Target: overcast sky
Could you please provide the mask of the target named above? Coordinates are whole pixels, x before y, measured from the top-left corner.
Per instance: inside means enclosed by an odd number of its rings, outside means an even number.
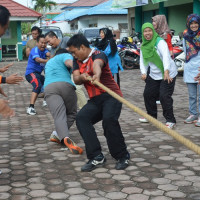
[[[32,0],[12,0],[19,3],[25,6],[30,7],[32,8],[33,6]],[[71,3],[77,1],[75,0],[52,0],[55,1],[57,3]]]

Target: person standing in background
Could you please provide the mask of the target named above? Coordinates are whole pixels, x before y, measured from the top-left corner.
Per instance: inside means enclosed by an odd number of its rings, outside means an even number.
[[[122,66],[120,57],[119,57],[116,43],[113,37],[112,31],[110,29],[106,28],[102,28],[99,30],[100,38],[101,36],[101,41],[98,43],[96,47],[100,50],[104,52],[108,58],[109,66],[114,79],[116,83],[120,86],[120,83],[119,70],[123,71],[123,67]]]
[[[28,40],[27,44],[26,45],[26,57],[28,58],[31,51],[31,49],[35,47],[37,43],[37,38],[41,33],[41,29],[39,27],[35,26],[33,27],[32,27],[31,31],[32,39]]]
[[[173,47],[171,41],[172,36],[167,22],[166,17],[165,15],[157,15],[153,17],[152,18],[152,23],[156,32],[157,32],[159,36],[165,40],[168,46],[170,53],[171,56],[173,56]]]
[[[166,120],[166,126],[171,129],[175,128],[176,120],[173,111],[173,102],[172,95],[174,91],[176,77],[177,71],[175,64],[171,57],[166,43],[163,38],[159,37],[151,23],[145,23],[142,27],[142,42],[140,56],[140,64],[141,76],[142,80],[146,81],[146,83],[143,96],[144,96],[145,106],[148,114],[157,119],[157,108],[156,101],[159,96],[163,110],[163,115]],[[149,66],[150,72],[147,77],[147,70]]]
[[[183,78],[185,83],[187,84],[189,97],[189,114],[190,114],[188,118],[184,120],[184,123],[189,124],[194,123],[196,127],[200,127],[200,88],[198,82],[199,81],[195,78],[197,77],[199,73],[200,61],[200,16],[196,14],[190,14],[187,18],[187,25],[186,23],[187,28],[183,33],[183,44],[184,50],[186,57],[184,68],[184,74]]]

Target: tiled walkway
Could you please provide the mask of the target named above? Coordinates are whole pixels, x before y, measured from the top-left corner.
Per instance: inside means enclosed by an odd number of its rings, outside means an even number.
[[[54,199],[65,200],[102,200],[117,199],[121,200],[125,199],[130,200],[200,200],[200,156],[196,154],[150,124],[143,124],[138,121],[139,116],[127,107],[123,106],[120,121],[121,125],[131,156],[130,166],[126,170],[118,171],[114,169],[115,161],[109,154],[105,139],[102,132],[101,123],[96,124],[96,128],[103,151],[107,158],[107,162],[104,168],[99,168],[89,173],[80,172],[80,167],[87,161],[85,152],[81,155],[72,155],[69,150],[49,141],[49,137],[54,128],[54,124],[51,116],[47,108],[42,108],[42,99],[38,99],[35,106],[38,114],[35,116],[27,116],[25,108],[29,105],[29,101],[31,90],[31,86],[25,81],[19,85],[2,85],[5,91],[9,95],[10,104],[16,111],[16,116],[9,120],[0,118],[0,168],[3,172],[0,176],[0,200],[50,200]],[[176,131],[199,145],[200,143],[200,129],[192,125],[187,125],[182,122],[188,115],[188,100],[187,89],[185,85],[182,81],[182,77],[177,77],[176,87],[174,94],[174,111],[177,121]],[[140,79],[139,69],[127,71],[121,72],[121,88],[125,98],[135,105],[144,109],[144,104],[142,95],[144,86],[144,82]],[[14,65],[6,74],[17,72],[23,76],[27,62],[16,62]],[[71,129],[71,136],[80,146],[84,148],[84,144],[77,130],[75,124]],[[161,106],[158,106],[159,112],[159,121],[164,122]],[[2,66],[7,63],[1,63]]]

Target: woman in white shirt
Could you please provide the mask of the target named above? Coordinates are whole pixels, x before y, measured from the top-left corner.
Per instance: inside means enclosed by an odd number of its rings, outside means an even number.
[[[150,23],[145,23],[142,27],[142,42],[140,58],[140,68],[142,76],[142,80],[146,81],[146,85],[144,91],[144,96],[145,106],[148,114],[157,119],[157,108],[156,101],[159,96],[163,110],[163,115],[166,120],[166,126],[171,129],[175,127],[176,121],[173,112],[173,101],[172,96],[174,89],[177,72],[176,67],[172,59],[166,42],[156,33],[152,24]],[[147,71],[148,65],[150,68],[150,73],[147,78]]]

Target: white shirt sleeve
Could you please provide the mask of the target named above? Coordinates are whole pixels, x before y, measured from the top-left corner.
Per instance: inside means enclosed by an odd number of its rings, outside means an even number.
[[[167,44],[164,40],[160,40],[157,46],[157,50],[159,51],[161,58],[162,62],[163,60],[164,71],[167,70],[171,69],[170,68],[170,64],[171,58],[169,50]]]
[[[147,72],[148,64],[146,67],[144,64],[142,52],[140,49],[140,68],[141,74],[147,74]]]

